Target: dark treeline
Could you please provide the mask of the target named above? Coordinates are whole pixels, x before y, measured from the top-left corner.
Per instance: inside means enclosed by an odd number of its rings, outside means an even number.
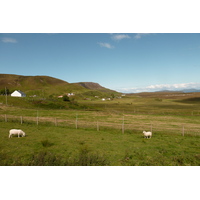
[[[0,89],[0,95],[7,95],[5,94],[10,95],[13,91],[14,93],[14,90],[10,90],[7,88],[3,88],[5,89]]]

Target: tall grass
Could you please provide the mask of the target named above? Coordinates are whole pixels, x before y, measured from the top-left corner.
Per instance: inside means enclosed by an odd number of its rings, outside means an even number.
[[[105,156],[106,155],[99,155],[99,153],[97,152],[92,152],[90,151],[87,145],[80,147],[78,155],[74,158],[72,159],[68,159],[65,163],[65,165],[76,166],[104,166],[109,165],[109,163]]]

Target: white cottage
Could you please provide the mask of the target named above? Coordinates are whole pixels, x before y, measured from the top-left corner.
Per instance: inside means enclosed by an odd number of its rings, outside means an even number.
[[[19,90],[15,90],[11,95],[13,97],[26,97],[26,94],[23,92]]]

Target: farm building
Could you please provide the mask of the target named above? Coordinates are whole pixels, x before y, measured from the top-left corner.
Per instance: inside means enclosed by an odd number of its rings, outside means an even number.
[[[23,92],[19,90],[15,90],[11,95],[13,97],[26,97],[26,94]]]

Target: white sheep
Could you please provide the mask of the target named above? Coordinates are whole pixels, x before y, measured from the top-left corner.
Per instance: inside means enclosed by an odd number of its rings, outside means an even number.
[[[23,130],[17,129],[11,129],[9,132],[9,137],[10,139],[12,135],[18,135],[18,138],[21,134],[23,138],[25,136],[25,132],[21,131]]]
[[[148,132],[144,131],[143,130],[144,138],[151,138],[152,136],[152,132]]]

